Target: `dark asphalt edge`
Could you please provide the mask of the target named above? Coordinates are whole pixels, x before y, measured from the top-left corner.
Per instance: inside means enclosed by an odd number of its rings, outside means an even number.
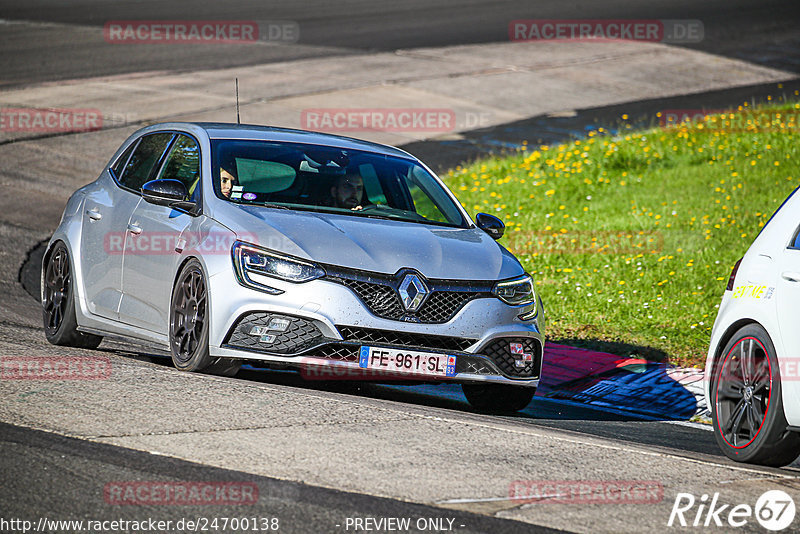
[[[512,19],[531,12],[531,8],[520,2],[510,2],[504,11],[483,2],[461,7],[455,17],[444,17],[439,9],[418,10],[394,9],[388,23],[372,21],[364,10],[346,8],[330,17],[316,17],[290,11],[284,14],[290,19],[298,22],[303,28],[296,44],[301,46],[341,48],[358,52],[386,52],[455,46],[509,43],[508,26]],[[637,18],[660,19],[686,18],[703,21],[703,38],[696,42],[674,43],[670,46],[703,52],[765,67],[797,72],[800,68],[797,60],[796,41],[787,26],[798,19],[797,3],[777,1],[762,6],[750,1],[733,8],[720,2],[702,3],[702,9],[681,9],[663,2],[653,5],[654,11],[638,9]],[[122,9],[95,9],[90,16],[63,9],[43,10],[28,6],[21,8],[7,9],[9,21],[98,28],[103,22],[115,19],[138,18],[139,12]],[[627,2],[614,2],[598,8],[571,6],[564,2],[537,2],[536,11],[543,10],[557,19],[581,19],[634,16]],[[180,2],[162,2],[169,7],[150,12],[154,19],[175,19],[184,16]],[[216,9],[199,9],[199,13],[215,14],[211,18],[227,17],[232,13],[230,9],[223,15]],[[254,13],[252,9],[246,12],[264,22],[269,20],[266,12]],[[131,72],[130,67],[122,72]]]
[[[342,519],[353,516],[352,511],[363,517],[435,517],[444,515],[455,518],[457,523],[466,525],[465,530],[482,532],[527,533],[531,532],[556,533],[564,531],[518,521],[436,506],[321,487],[200,464],[166,456],[66,436],[41,430],[0,422],[0,441],[81,457],[87,460],[139,471],[152,476],[151,481],[163,481],[168,478],[189,482],[249,482],[257,484],[259,491],[259,500],[274,500],[289,501],[296,506],[325,503],[326,508],[341,510],[343,514]],[[330,530],[334,530],[336,525],[330,525]]]

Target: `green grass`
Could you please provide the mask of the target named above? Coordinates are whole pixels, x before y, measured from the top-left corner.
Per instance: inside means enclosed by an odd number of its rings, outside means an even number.
[[[491,158],[451,170],[445,178],[469,212],[489,212],[502,218],[508,227],[501,243],[514,252],[533,276],[547,312],[547,338],[686,365],[703,365],[711,328],[732,267],[786,196],[800,183],[798,136],[800,129],[800,103],[787,103],[751,110],[747,106],[691,124],[633,132],[617,136],[596,135],[559,146],[530,148],[512,156]]]

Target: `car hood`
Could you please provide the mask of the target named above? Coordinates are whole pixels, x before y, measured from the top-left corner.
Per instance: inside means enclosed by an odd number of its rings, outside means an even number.
[[[232,229],[240,239],[271,250],[321,263],[381,273],[392,274],[403,268],[414,268],[427,278],[461,280],[495,280],[509,278],[523,274],[524,270],[513,255],[478,228],[462,229],[366,217],[276,209],[228,204],[222,210],[225,214],[215,213],[217,220]]]

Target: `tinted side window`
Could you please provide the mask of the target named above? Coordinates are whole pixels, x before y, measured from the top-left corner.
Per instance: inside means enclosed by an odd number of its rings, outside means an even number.
[[[174,134],[170,133],[159,133],[146,136],[142,138],[130,159],[120,180],[122,185],[138,192],[143,184],[149,180],[153,169],[160,159]]]
[[[405,179],[414,204],[414,210],[427,219],[444,223],[461,219],[461,216],[455,206],[448,198],[444,190],[437,186],[432,177],[420,167],[412,167]]]
[[[124,168],[132,152],[138,143],[133,142],[118,159],[111,168],[116,179],[120,178],[124,170]]]
[[[198,183],[200,175],[200,151],[197,142],[193,139],[184,135],[179,135],[172,148],[158,178],[161,179],[173,179],[181,181],[186,187],[190,194],[194,193]]]

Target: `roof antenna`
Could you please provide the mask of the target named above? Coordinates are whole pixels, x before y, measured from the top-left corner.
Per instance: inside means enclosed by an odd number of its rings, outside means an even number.
[[[239,77],[235,78],[235,84],[236,104],[237,124],[241,124],[240,120],[239,105],[239,101],[238,82],[238,78]]]

